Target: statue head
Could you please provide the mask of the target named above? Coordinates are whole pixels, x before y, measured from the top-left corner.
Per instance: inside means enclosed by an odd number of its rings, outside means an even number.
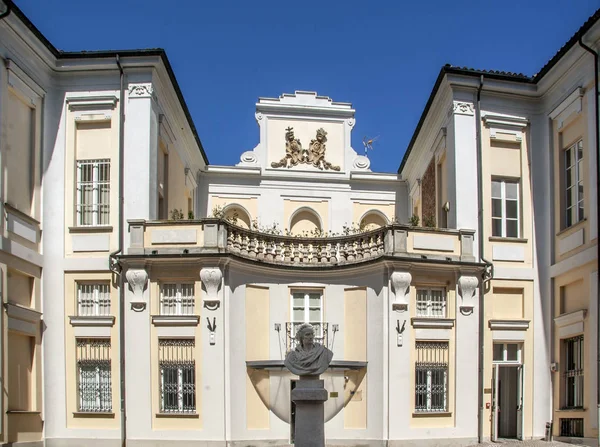
[[[303,323],[298,329],[296,333],[295,337],[297,341],[304,350],[310,350],[314,345],[314,341],[315,331],[312,325],[308,323]]]
[[[286,132],[285,137],[287,141],[294,141],[295,137],[294,132],[292,127],[288,127],[287,129],[286,127]]]
[[[324,142],[327,141],[326,135],[327,137],[327,133],[323,128],[319,128],[316,133],[317,140],[320,142]]]

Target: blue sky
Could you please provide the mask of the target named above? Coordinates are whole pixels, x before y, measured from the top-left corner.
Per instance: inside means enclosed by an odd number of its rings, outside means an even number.
[[[362,153],[362,137],[380,135],[370,158],[373,171],[396,172],[441,67],[445,64],[519,72],[529,75],[536,73],[600,5],[597,0],[528,0],[510,1],[472,0],[436,1],[285,1],[105,0],[99,3],[76,0],[14,0],[17,5],[57,48],[68,51],[165,47],[211,164],[236,164],[242,152],[252,149],[258,143],[258,128],[254,119],[254,107],[259,96],[274,97],[297,90],[312,90],[338,101],[351,102],[356,110],[356,124],[353,134],[353,148]]]

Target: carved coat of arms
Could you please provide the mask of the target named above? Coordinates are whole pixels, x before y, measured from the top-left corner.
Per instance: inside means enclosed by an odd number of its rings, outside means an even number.
[[[333,165],[325,159],[326,144],[327,138],[327,132],[322,128],[318,129],[316,133],[316,138],[311,141],[308,149],[302,148],[300,140],[295,138],[294,132],[292,127],[288,127],[285,134],[286,144],[286,155],[278,162],[274,162],[270,165],[274,168],[285,167],[290,168],[299,164],[310,164],[320,169],[340,171],[340,167]]]

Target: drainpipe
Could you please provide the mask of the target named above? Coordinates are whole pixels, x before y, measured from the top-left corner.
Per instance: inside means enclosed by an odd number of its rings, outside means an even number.
[[[126,447],[126,395],[125,372],[125,298],[123,277],[121,273],[122,269],[117,255],[123,251],[124,241],[123,207],[124,205],[124,169],[123,165],[124,155],[124,124],[125,120],[124,101],[125,97],[124,84],[124,72],[121,64],[119,55],[117,53],[116,60],[120,75],[119,121],[119,158],[118,162],[119,170],[118,180],[119,184],[118,199],[118,249],[109,255],[109,268],[118,277],[119,289],[119,334],[120,376],[120,424],[121,446]]]
[[[479,408],[478,417],[478,442],[483,443],[484,419],[484,347],[485,323],[484,302],[485,284],[493,278],[493,265],[485,259],[484,254],[483,215],[483,188],[482,165],[481,113],[480,103],[481,93],[485,77],[481,75],[479,85],[477,89],[477,95],[475,115],[476,123],[477,176],[478,182],[478,239],[479,255],[480,261],[486,264],[484,273],[482,276],[479,287],[479,332],[478,336],[479,340],[478,363],[478,404]]]
[[[583,36],[580,36],[579,43],[582,48],[593,55],[594,59],[594,78],[595,98],[596,138],[596,191],[598,191],[600,184],[600,163],[598,159],[600,155],[600,121],[599,98],[600,93],[599,80],[599,54],[583,43]],[[597,296],[591,298],[597,301],[596,329],[597,345],[597,405],[598,411],[597,415],[599,424],[598,437],[598,445],[600,445],[600,329],[600,304]],[[600,201],[597,193],[597,201],[596,205],[597,219],[597,224],[600,220]],[[597,246],[597,260],[600,259],[600,243]],[[598,285],[600,287],[600,276],[597,275]]]

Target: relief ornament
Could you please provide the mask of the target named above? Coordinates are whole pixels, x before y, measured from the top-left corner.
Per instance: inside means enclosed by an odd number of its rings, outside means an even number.
[[[278,162],[274,162],[270,165],[274,168],[285,167],[290,168],[299,164],[310,164],[321,170],[329,170],[340,171],[340,167],[333,165],[325,159],[326,144],[327,138],[327,133],[323,128],[319,128],[316,133],[316,138],[311,141],[308,149],[303,149],[300,140],[295,138],[294,132],[292,127],[286,128],[286,155]]]

